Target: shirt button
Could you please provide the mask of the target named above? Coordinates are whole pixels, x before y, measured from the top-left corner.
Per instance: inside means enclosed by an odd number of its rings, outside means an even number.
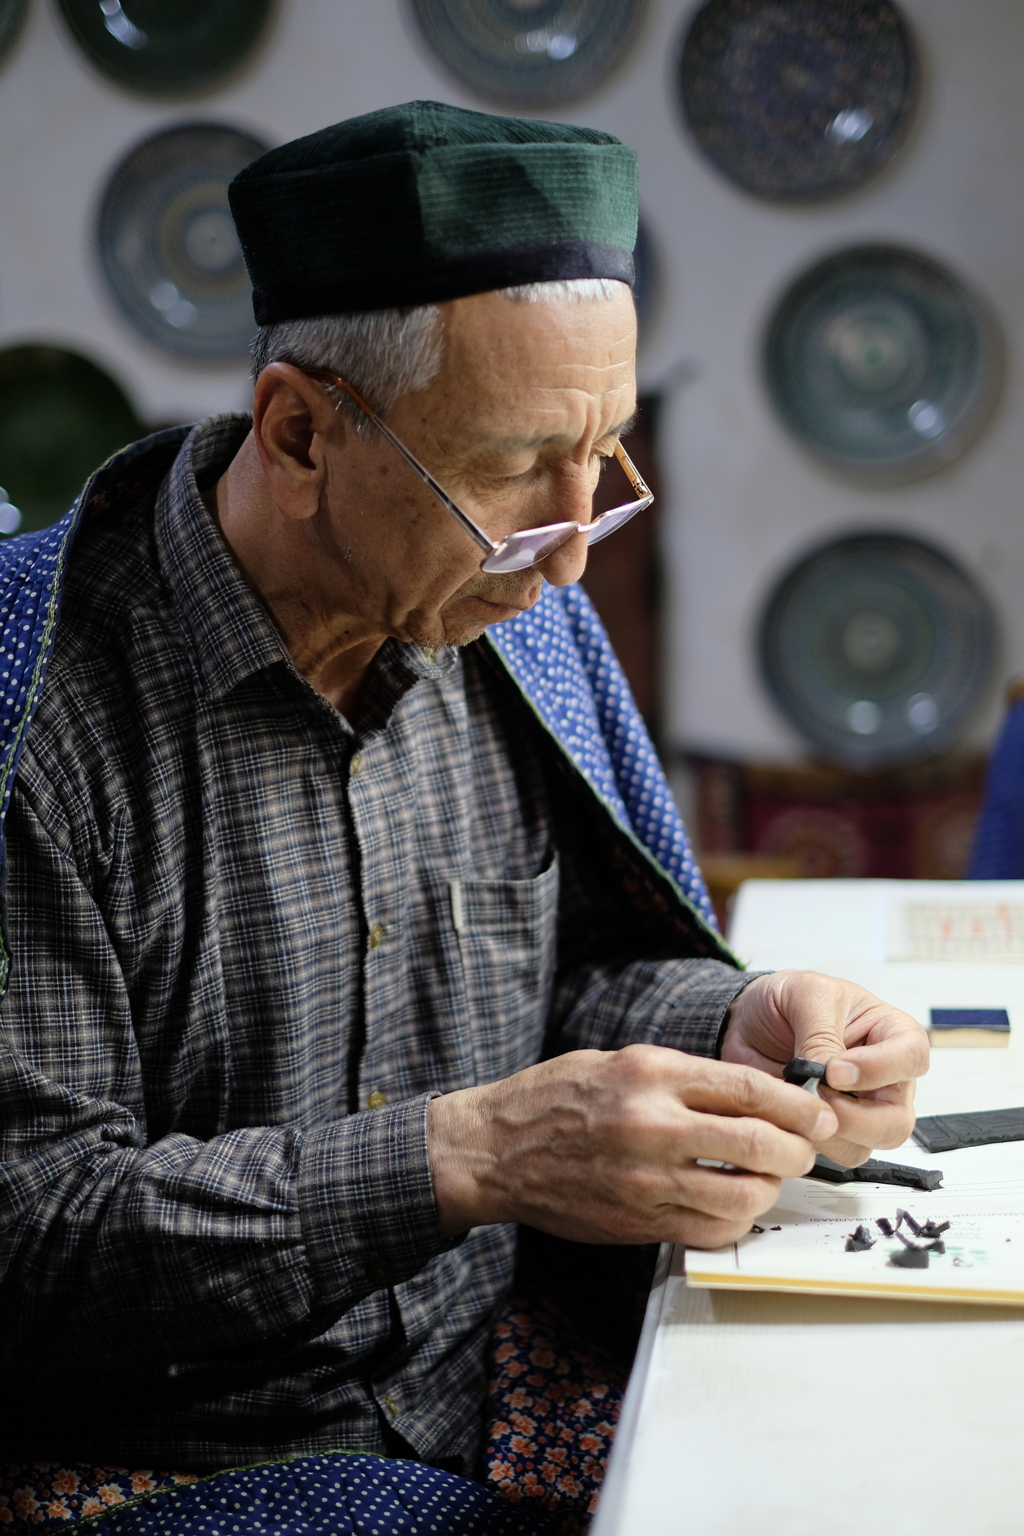
[[[371,948],[378,948],[384,939],[384,929],[380,923],[374,923],[370,930],[369,937],[369,943]]]
[[[350,769],[352,775],[359,775],[362,765],[361,755],[357,753],[351,758]]]
[[[368,1095],[367,1106],[370,1110],[384,1107],[387,1102],[386,1095],[379,1089],[375,1089]]]

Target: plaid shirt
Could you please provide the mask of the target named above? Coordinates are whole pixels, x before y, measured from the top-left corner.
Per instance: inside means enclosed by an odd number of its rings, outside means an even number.
[[[454,1244],[440,1233],[426,1155],[425,1116],[431,1095],[501,1078],[557,1051],[649,1040],[713,1055],[725,1008],[749,978],[719,962],[656,954],[608,876],[584,808],[515,688],[480,646],[459,652],[385,643],[372,664],[357,718],[346,720],[296,672],[266,611],[244,581],[201,500],[248,430],[248,418],[225,417],[195,428],[152,504],[92,521],[75,547],[47,684],[23,754],[8,818],[8,934],[14,969],[0,1015],[0,1306],[9,1384],[19,1384],[8,1454],[204,1467],[340,1446],[378,1451],[405,1442],[421,1457],[471,1468],[480,1436],[486,1338],[514,1266],[514,1228],[481,1227]]]

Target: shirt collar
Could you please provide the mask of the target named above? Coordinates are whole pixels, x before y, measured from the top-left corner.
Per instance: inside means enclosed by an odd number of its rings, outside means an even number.
[[[240,413],[209,418],[196,426],[185,441],[158,494],[155,517],[156,548],[161,571],[194,647],[197,668],[210,698],[220,697],[249,675],[283,661],[294,670],[292,660],[264,604],[249,587],[204,502],[199,487],[212,484],[227,467],[251,428],[251,417]],[[400,693],[421,679],[445,677],[458,663],[455,648],[430,649],[387,641],[374,659],[371,670],[394,671]]]

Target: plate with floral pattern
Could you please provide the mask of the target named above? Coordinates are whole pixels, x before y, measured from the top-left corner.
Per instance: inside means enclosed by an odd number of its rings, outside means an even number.
[[[749,193],[771,201],[807,203],[841,195],[869,180],[894,158],[905,141],[917,105],[919,72],[914,45],[902,16],[890,0],[710,0],[698,12],[686,34],[678,67],[678,86],[685,119],[700,149],[726,177]]]

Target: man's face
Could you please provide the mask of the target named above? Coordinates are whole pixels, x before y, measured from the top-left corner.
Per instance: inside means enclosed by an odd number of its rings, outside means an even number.
[[[404,397],[387,414],[388,424],[453,497],[496,541],[516,529],[564,521],[587,522],[599,473],[635,407],[635,317],[631,295],[625,287],[610,301],[515,303],[491,293],[444,304],[445,344],[442,370],[426,390]],[[326,455],[326,483],[313,533],[336,578],[339,599],[349,612],[395,638],[430,646],[468,644],[492,623],[511,618],[538,601],[544,578],[559,586],[578,579],[585,565],[586,541],[578,535],[535,568],[505,575],[481,572],[483,554],[380,434],[360,437],[343,421]],[[623,500],[632,495],[623,479]]]

